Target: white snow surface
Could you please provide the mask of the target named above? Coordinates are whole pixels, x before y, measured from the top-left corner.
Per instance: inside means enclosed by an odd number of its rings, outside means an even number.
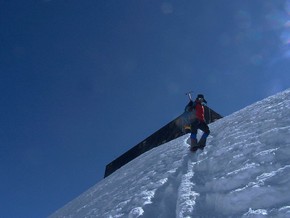
[[[53,218],[60,217],[86,217],[115,218],[120,217],[133,218],[140,217],[144,218],[203,217],[290,217],[290,89],[258,102],[222,119],[210,124],[211,135],[209,136],[207,145],[204,150],[190,153],[187,142],[188,134],[149,151],[140,156],[118,170],[60,209],[49,217]]]

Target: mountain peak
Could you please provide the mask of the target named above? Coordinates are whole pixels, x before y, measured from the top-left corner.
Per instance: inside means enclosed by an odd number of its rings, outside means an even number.
[[[51,218],[58,217],[162,217],[261,217],[265,216],[286,217],[290,215],[290,158],[290,89],[258,102],[222,119],[210,124],[211,134],[208,139],[208,144],[202,152],[190,153],[187,142],[189,135],[186,135],[155,148],[143,154],[127,164],[51,215]]]

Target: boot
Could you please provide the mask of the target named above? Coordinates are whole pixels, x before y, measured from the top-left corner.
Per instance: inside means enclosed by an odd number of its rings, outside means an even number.
[[[198,139],[191,138],[191,146],[194,147],[192,146],[197,146],[198,145],[197,140]]]
[[[205,137],[201,137],[201,138],[198,143],[197,146],[202,149],[206,146],[206,138]]]
[[[190,149],[191,151],[195,151],[199,148],[198,147],[197,139],[193,138],[191,138],[191,144]]]

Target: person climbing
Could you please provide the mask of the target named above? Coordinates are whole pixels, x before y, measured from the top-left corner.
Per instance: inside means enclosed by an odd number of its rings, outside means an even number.
[[[190,128],[188,127],[184,130],[191,133],[190,137],[191,145],[190,151],[195,151],[199,148],[203,149],[206,145],[206,140],[210,133],[209,127],[206,123],[204,115],[204,105],[208,104],[207,103],[205,99],[203,94],[198,94],[194,102],[190,97],[190,102],[186,105],[185,110],[185,112],[190,113],[192,115],[189,121],[190,123]],[[199,128],[203,133],[203,134],[198,142],[197,141],[197,132]]]

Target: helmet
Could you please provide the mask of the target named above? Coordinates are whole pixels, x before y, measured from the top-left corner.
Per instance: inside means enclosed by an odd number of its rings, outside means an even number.
[[[205,99],[203,94],[198,94],[196,99],[201,101],[205,103],[207,103],[207,101]]]

